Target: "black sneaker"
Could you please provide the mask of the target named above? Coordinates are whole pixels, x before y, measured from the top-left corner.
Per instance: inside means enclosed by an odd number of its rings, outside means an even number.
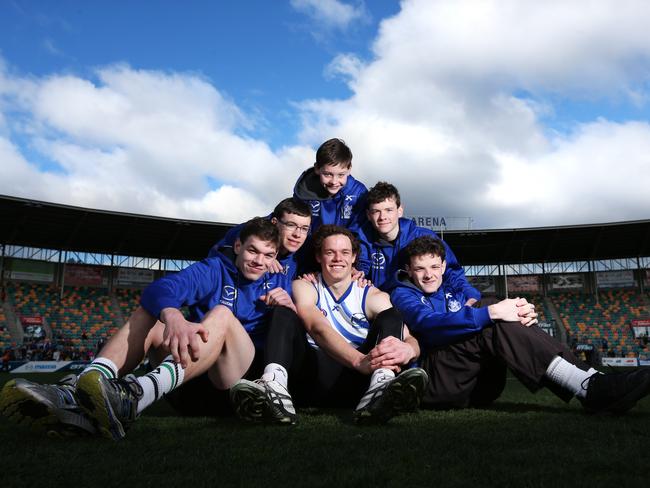
[[[135,421],[137,414],[137,403],[143,395],[143,391],[135,376],[131,374],[119,379],[108,379],[96,370],[80,375],[78,380],[76,390],[79,403],[81,407],[94,422],[102,436],[115,440],[119,440],[125,437],[125,432],[128,425]]]
[[[603,413],[622,414],[631,409],[637,401],[650,393],[650,368],[640,368],[635,370],[622,373],[601,374],[597,373],[587,378],[587,393],[585,398],[580,400],[587,413]]]
[[[0,413],[18,424],[29,426],[36,430],[44,430],[49,436],[60,437],[83,435],[94,435],[96,430],[91,420],[79,407],[75,390],[75,384],[76,376],[63,378],[58,384],[38,384],[22,378],[13,379],[7,382],[0,393]]]

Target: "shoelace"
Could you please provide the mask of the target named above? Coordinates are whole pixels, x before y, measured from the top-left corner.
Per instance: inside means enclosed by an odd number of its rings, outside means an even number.
[[[581,389],[586,391],[587,390],[587,386],[584,385],[587,384],[588,386],[589,381],[596,375],[601,373],[595,373],[586,378],[581,382]]]
[[[115,380],[116,385],[128,395],[133,395],[138,399],[142,397],[144,393],[143,389],[137,380],[135,376],[131,375],[126,376]]]

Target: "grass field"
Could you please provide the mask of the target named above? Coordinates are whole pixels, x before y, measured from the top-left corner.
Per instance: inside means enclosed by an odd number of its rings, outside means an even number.
[[[294,427],[241,425],[236,419],[182,418],[173,416],[164,402],[154,406],[139,419],[123,441],[117,443],[100,439],[49,439],[0,418],[0,459],[2,463],[0,487],[56,487],[169,486],[197,488],[203,486],[316,486],[477,487],[482,486],[551,487],[646,487],[650,486],[650,399],[644,399],[628,415],[621,417],[586,416],[577,401],[565,404],[546,391],[533,395],[512,378],[503,396],[492,409],[436,412],[425,411],[396,418],[384,426],[355,426],[348,411],[299,411],[300,423]],[[29,377],[37,381],[52,381],[52,375],[40,374]],[[0,381],[3,385],[11,376],[2,373]]]

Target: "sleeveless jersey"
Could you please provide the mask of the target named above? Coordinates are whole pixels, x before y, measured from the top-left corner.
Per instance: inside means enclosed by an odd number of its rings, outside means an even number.
[[[318,282],[315,286],[318,295],[317,306],[327,319],[333,329],[355,348],[359,347],[367,337],[369,326],[365,313],[365,300],[370,286],[360,288],[356,282],[352,282],[343,295],[337,300],[319,273]],[[318,348],[318,344],[307,334],[308,341],[312,347]]]

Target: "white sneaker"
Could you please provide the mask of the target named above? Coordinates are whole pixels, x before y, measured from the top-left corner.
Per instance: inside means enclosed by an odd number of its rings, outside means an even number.
[[[264,381],[260,379],[252,381],[241,379],[230,389],[230,400],[235,412],[240,419],[250,422],[259,422],[263,420],[268,401],[267,396],[267,391],[264,385]]]
[[[268,404],[267,419],[273,422],[288,424],[295,424],[297,420],[297,416],[293,404],[292,399],[286,387],[277,381],[272,380],[270,381],[265,381],[266,390],[268,399]]]
[[[413,368],[405,371],[397,377],[384,376],[378,378],[378,382],[367,390],[354,412],[355,421],[362,422],[384,423],[394,416],[403,412],[414,411],[418,407],[428,381],[428,376],[422,368]]]

